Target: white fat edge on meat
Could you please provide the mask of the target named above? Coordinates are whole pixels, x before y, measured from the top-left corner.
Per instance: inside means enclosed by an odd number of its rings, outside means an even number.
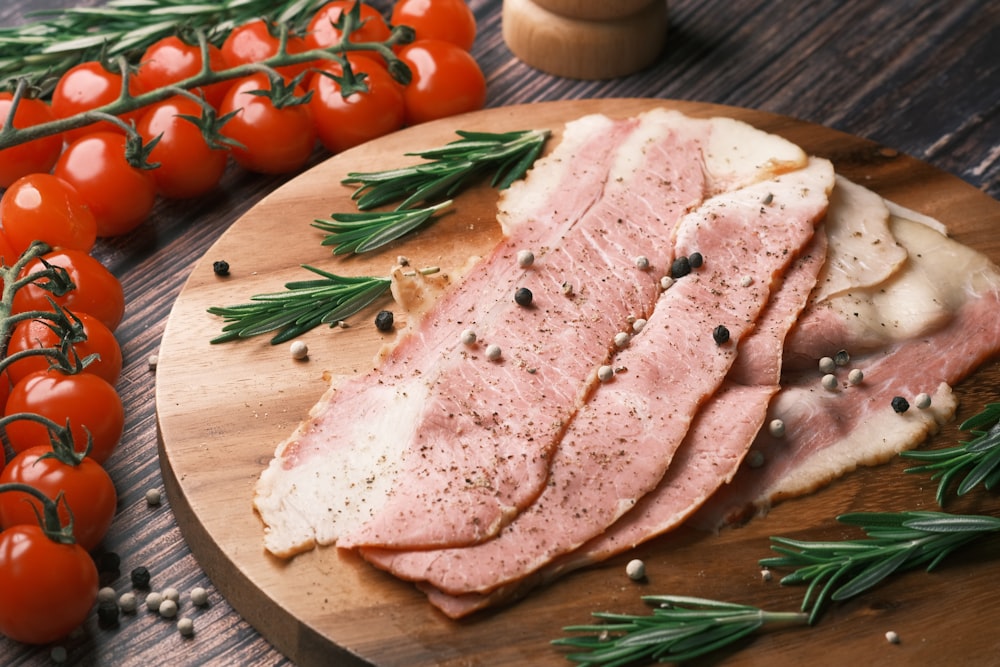
[[[941,234],[925,224],[891,215],[890,226],[893,237],[907,250],[908,258],[903,268],[884,281],[868,287],[854,289],[829,299],[827,304],[850,329],[851,352],[876,349],[891,343],[911,339],[933,330],[948,320],[957,309],[970,298],[989,290],[1000,290],[1000,273],[986,256]]]
[[[350,448],[341,448],[341,455],[311,457],[306,464],[310,474],[292,476],[285,474],[286,456],[306,430],[332,427],[320,419],[323,410],[318,407],[330,405],[329,394],[338,390],[333,385],[294,434],[280,445],[269,466],[262,472],[256,488],[254,506],[265,520],[264,545],[269,552],[280,557],[289,557],[319,545],[333,544],[344,526],[352,526],[369,519],[387,498],[399,473],[405,444],[411,441],[414,428],[427,399],[425,383],[414,380],[376,385],[367,398],[375,397],[380,407],[378,415],[359,415],[360,418],[331,425],[338,431],[330,437],[350,444]],[[315,518],[320,513],[325,520],[317,523]]]
[[[948,235],[948,230],[946,225],[936,219],[898,204],[890,200],[883,200],[891,214],[896,217],[905,219],[923,224],[946,236]]]
[[[903,415],[896,413],[888,403],[869,414],[835,444],[820,450],[773,483],[754,503],[764,512],[771,503],[784,499],[803,496],[816,490],[860,466],[872,466],[884,463],[900,452],[910,448],[938,432],[942,426],[954,417],[958,402],[949,385],[942,382],[931,395],[931,406],[923,410],[910,409]],[[815,409],[796,392],[779,392],[772,405],[773,412],[794,420],[798,412]]]
[[[601,114],[590,114],[566,123],[559,143],[554,151],[536,160],[523,179],[517,180],[500,193],[498,200],[498,219],[504,237],[511,237],[515,225],[531,224],[533,212],[545,208],[545,204],[551,199],[553,187],[557,187],[570,171],[591,167],[573,159],[577,147],[587,144],[596,135],[608,133],[616,121]]]
[[[832,195],[825,226],[829,242],[827,258],[810,299],[819,302],[854,288],[871,286],[883,282],[904,265],[907,257],[906,249],[895,240],[889,225],[890,211],[884,199],[877,194],[838,175]]]
[[[807,165],[809,156],[801,147],[783,138],[756,128],[744,122],[724,117],[714,117],[706,120],[711,126],[710,137],[703,154],[710,193],[724,192],[767,179],[782,173],[802,168]]]

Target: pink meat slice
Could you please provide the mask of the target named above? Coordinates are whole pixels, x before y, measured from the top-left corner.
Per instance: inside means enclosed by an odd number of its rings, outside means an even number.
[[[599,116],[588,116],[567,124],[562,143],[536,166],[547,177],[519,187],[523,194],[517,201],[528,202],[517,214],[505,220],[508,240],[471,270],[469,280],[477,283],[477,290],[448,290],[416,326],[408,330],[374,370],[331,387],[291,436],[277,446],[275,456],[261,475],[253,502],[265,525],[265,547],[274,555],[289,556],[321,544],[333,544],[343,534],[368,521],[378,511],[402,474],[403,459],[412,474],[431,483],[440,472],[436,461],[423,457],[418,447],[410,447],[422,421],[435,417],[427,414],[427,402],[438,377],[459,363],[484,365],[482,346],[465,349],[460,340],[462,330],[512,302],[513,286],[524,276],[514,257],[519,247],[540,248],[555,245],[600,201],[617,149],[639,124],[634,120],[615,121]],[[480,484],[473,473],[466,494],[443,488],[437,498],[424,497],[424,504],[442,501],[441,507],[466,503],[471,527],[482,522],[484,532],[496,521],[496,501],[488,508],[489,484]],[[558,201],[545,190],[554,187],[560,194]],[[509,351],[507,363],[493,365],[498,369],[511,368]],[[540,455],[527,464],[545,466]],[[431,521],[409,522],[415,529]]]
[[[718,389],[736,357],[737,343],[754,328],[776,282],[813,237],[816,223],[823,218],[834,173],[829,162],[816,160],[807,168],[710,199],[678,224],[676,253],[686,255],[698,251],[706,257],[706,266],[683,278],[661,296],[646,325],[616,357],[613,364],[623,370],[613,380],[601,385],[570,425],[553,457],[549,481],[540,497],[492,540],[467,548],[402,552],[364,549],[365,558],[403,578],[424,581],[448,594],[484,593],[516,582],[599,534],[628,511],[661,480],[700,406]],[[727,327],[731,340],[720,345],[711,335],[718,324]]]
[[[465,279],[462,290],[480,303],[496,300],[489,310],[466,322],[478,335],[477,347],[435,378],[410,449],[421,454],[410,457],[380,511],[361,526],[340,536],[339,547],[377,546],[391,549],[443,547],[476,543],[492,537],[542,491],[548,476],[552,453],[575,411],[587,398],[596,381],[593,369],[607,362],[614,334],[627,327],[628,316],[645,317],[659,296],[659,273],[638,267],[635,258],[642,256],[661,268],[670,261],[671,234],[678,219],[702,199],[706,186],[700,165],[705,126],[659,127],[650,141],[642,141],[643,160],[621,167],[621,155],[631,155],[646,128],[638,128],[620,145],[601,197],[560,240],[534,246],[535,260],[530,269],[518,271],[494,298],[488,288],[498,283],[495,277],[476,274]],[[525,246],[519,237],[502,243],[496,261],[516,266],[516,250]],[[512,299],[517,288],[529,288],[534,296],[530,307],[517,306]],[[499,345],[502,357],[490,362],[483,353],[486,346]],[[633,196],[638,182],[652,183],[643,187],[643,198]],[[444,313],[457,312],[446,303]]]
[[[866,379],[857,387],[845,383],[832,391],[821,387],[817,374],[805,372],[787,380],[770,411],[785,422],[786,434],[779,439],[762,430],[753,446],[764,465],[742,468],[731,483],[710,500],[695,517],[692,524],[708,530],[743,521],[782,500],[810,492],[860,465],[873,465],[919,443],[953,418],[958,404],[949,386],[960,381],[986,360],[1000,352],[1000,299],[995,291],[964,305],[947,325],[930,336],[893,345],[891,349],[852,360],[852,365],[863,370]],[[910,404],[919,393],[927,393],[932,399],[931,407],[923,410],[912,405],[905,413],[897,413],[891,405],[895,396],[906,398]],[[867,451],[867,443],[877,443],[880,447]]]
[[[826,235],[818,230],[806,250],[789,271],[769,302],[755,328],[739,345],[739,355],[721,387],[702,407],[656,488],[641,498],[633,509],[622,516],[604,532],[518,581],[506,584],[486,594],[474,593],[451,595],[427,583],[419,585],[431,603],[451,618],[461,618],[483,608],[506,603],[575,570],[593,565],[677,527],[723,484],[732,478],[764,421],[769,402],[779,389],[782,345],[785,336],[804,307],[825,258]]]

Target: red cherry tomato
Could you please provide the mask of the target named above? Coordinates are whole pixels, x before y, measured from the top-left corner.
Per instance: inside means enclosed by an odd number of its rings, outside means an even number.
[[[24,313],[34,311],[51,312],[50,298],[60,306],[76,314],[85,313],[92,315],[113,331],[119,325],[124,313],[124,293],[120,282],[99,260],[81,251],[66,249],[48,253],[26,265],[20,274],[22,277],[43,270],[42,258],[52,265],[64,268],[75,287],[62,296],[56,296],[39,285],[37,280],[17,290],[13,300],[12,309],[14,313]]]
[[[61,639],[81,625],[92,610],[96,600],[99,582],[96,565],[87,551],[77,544],[62,544],[48,537],[38,525],[21,525],[4,530],[0,535],[0,633],[12,640],[32,644],[44,644]]]
[[[464,0],[399,0],[393,7],[390,22],[394,25],[405,25],[414,28],[416,39],[436,39],[450,42],[467,51],[473,47],[477,29],[474,15]]]
[[[95,243],[97,228],[93,213],[73,186],[59,177],[45,173],[36,173],[21,178],[9,187],[0,199],[0,221],[4,234],[14,251],[20,255],[36,240],[44,242],[53,248],[69,248],[89,252]]]
[[[173,84],[201,73],[203,61],[200,45],[187,43],[179,37],[172,35],[163,38],[153,43],[144,51],[139,63],[136,79],[140,88],[148,91]],[[223,81],[198,89],[212,106],[217,108],[225,94],[229,84]],[[226,62],[219,47],[208,43],[209,66],[212,71],[220,71],[226,68]]]
[[[341,65],[332,61],[314,74],[308,89],[313,93],[309,103],[320,140],[327,150],[337,153],[401,128],[404,122],[405,110],[402,88],[381,65],[367,58],[351,58],[352,71],[357,75],[363,74],[367,92],[355,92],[344,98],[340,83],[326,74],[342,77],[343,73]]]
[[[222,44],[221,49],[224,61],[229,68],[241,65],[260,62],[275,55],[279,52],[280,39],[277,27],[261,19],[254,19],[233,29]],[[291,54],[300,53],[309,49],[305,41],[301,36],[289,35],[286,45],[286,51]],[[310,63],[297,64],[274,68],[288,80],[309,69]]]
[[[316,140],[316,133],[308,104],[294,104],[277,109],[267,96],[256,95],[254,91],[271,91],[270,79],[263,73],[258,73],[236,81],[228,92],[220,108],[220,116],[236,112],[221,129],[222,134],[238,142],[243,147],[233,147],[231,151],[235,161],[246,169],[256,172],[274,174],[296,171],[305,165],[312,153]],[[302,89],[296,86],[294,90],[296,95],[303,95]]]
[[[73,185],[93,212],[96,220],[98,237],[118,236],[130,232],[147,218],[155,202],[156,184],[149,170],[138,169],[130,165],[125,158],[125,135],[108,132],[97,132],[84,136],[68,145],[56,164],[53,173]]]
[[[20,144],[0,151],[0,189],[9,187],[17,179],[29,174],[49,172],[62,150],[64,136],[60,133]],[[21,98],[14,116],[13,127],[21,129],[49,122],[55,119],[49,105],[39,99]],[[8,92],[0,92],[0,128],[6,123],[14,96]]]
[[[102,465],[110,457],[120,440],[124,425],[124,412],[121,399],[112,385],[99,376],[92,373],[66,374],[54,368],[29,374],[12,387],[5,411],[5,416],[29,412],[42,416],[63,427],[69,421],[75,451],[85,452],[89,433],[92,445],[88,455]],[[13,450],[19,452],[50,441],[49,430],[44,424],[28,419],[16,419],[7,424],[6,431]]]
[[[223,149],[214,149],[209,146],[199,127],[181,116],[200,118],[203,109],[198,102],[184,96],[175,96],[148,108],[139,121],[136,128],[145,143],[159,137],[149,156],[149,162],[159,164],[151,172],[159,193],[169,198],[189,198],[207,193],[218,185],[226,168],[229,152]]]
[[[343,34],[335,26],[342,13],[349,12],[356,0],[334,0],[322,6],[313,16],[308,25],[305,40],[310,49],[325,48],[338,44]],[[380,42],[388,39],[391,31],[384,18],[378,10],[368,4],[363,3],[359,6],[361,26],[352,33],[348,41],[359,43],[364,42]]]
[[[438,40],[418,40],[400,49],[399,56],[410,68],[413,76],[412,81],[404,89],[407,123],[411,125],[480,109],[484,106],[486,99],[486,79],[476,60],[467,52],[452,43]]]
[[[105,536],[115,515],[117,499],[115,487],[109,475],[102,466],[90,457],[84,457],[77,463],[62,461],[52,455],[52,446],[45,444],[29,448],[16,455],[0,474],[0,483],[22,483],[37,489],[53,500],[62,492],[66,503],[59,502],[59,513],[64,525],[68,523],[72,510],[73,534],[78,544],[87,551],[93,550]],[[16,525],[38,525],[38,517],[42,511],[42,504],[31,494],[19,491],[0,492],[0,526],[6,529]]]
[[[107,70],[101,63],[94,61],[86,61],[71,68],[62,75],[53,90],[51,106],[55,118],[66,118],[113,102],[119,98],[122,88],[122,77],[120,73]],[[67,142],[71,142],[89,133],[100,131],[108,131],[124,134],[124,130],[111,122],[102,121],[84,127],[66,131],[65,138]],[[129,91],[134,95],[140,94],[141,89],[133,76],[129,78]],[[120,115],[123,120],[135,121],[141,113],[137,110]]]
[[[83,371],[97,374],[114,385],[120,377],[123,361],[120,345],[111,330],[102,322],[89,313],[73,314],[81,323],[85,340],[73,344],[73,348],[80,360],[94,353],[99,357],[87,365]],[[7,346],[7,356],[28,350],[58,348],[60,344],[60,335],[47,320],[38,319],[20,321],[14,328]],[[34,371],[47,369],[52,363],[47,355],[38,354],[26,356],[7,365],[8,382],[17,382]]]

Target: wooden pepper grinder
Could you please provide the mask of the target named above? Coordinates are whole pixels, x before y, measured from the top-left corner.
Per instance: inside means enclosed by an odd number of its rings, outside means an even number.
[[[661,52],[665,42],[668,24],[666,0],[503,0],[502,31],[506,44],[519,59],[531,66],[554,75],[582,79],[604,79],[627,75],[650,65]]]

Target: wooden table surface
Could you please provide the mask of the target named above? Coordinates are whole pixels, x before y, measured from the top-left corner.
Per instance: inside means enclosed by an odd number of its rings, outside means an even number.
[[[547,100],[599,97],[651,97],[702,101],[763,110],[817,123],[872,140],[956,175],[995,198],[1000,198],[1000,4],[988,0],[944,2],[878,2],[874,0],[797,2],[672,0],[669,7],[671,27],[666,49],[654,66],[634,75],[606,81],[579,81],[548,76],[517,61],[502,42],[500,0],[470,0],[480,30],[473,52],[488,77],[490,107]],[[124,590],[130,569],[144,565],[152,573],[154,588],[172,586],[185,593],[198,585],[209,590],[211,606],[193,611],[197,635],[186,641],[172,625],[146,614],[124,619],[118,629],[102,629],[93,616],[79,635],[65,642],[71,665],[217,665],[281,665],[290,663],[253,629],[218,593],[185,544],[168,502],[154,508],[146,504],[145,491],[162,488],[154,404],[155,378],[147,359],[156,352],[171,306],[195,262],[226,229],[262,197],[293,176],[266,177],[231,168],[218,191],[192,202],[160,201],[149,220],[129,236],[99,242],[95,254],[123,281],[128,312],[118,332],[126,362],[119,388],[126,406],[126,430],[122,443],[108,465],[119,492],[119,511],[102,548],[120,555],[122,576],[112,582]],[[0,7],[0,25],[24,22],[27,10],[62,6],[101,4],[95,0],[6,0]],[[0,665],[50,664],[48,647],[36,649],[0,638]],[[329,156],[317,151],[314,164]],[[384,9],[390,2],[373,2]]]

